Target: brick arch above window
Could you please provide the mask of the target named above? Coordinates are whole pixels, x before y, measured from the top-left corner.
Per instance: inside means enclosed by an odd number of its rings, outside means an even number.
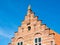
[[[38,32],[34,34],[34,38],[37,37],[41,37],[42,35],[42,34]]]
[[[42,35],[40,32],[36,32],[38,33],[35,33],[35,35],[39,34]]]
[[[25,39],[22,37],[18,37],[17,39],[18,43],[19,41],[23,41]]]
[[[16,45],[23,45],[24,41],[24,38],[23,37],[19,37],[17,40]]]

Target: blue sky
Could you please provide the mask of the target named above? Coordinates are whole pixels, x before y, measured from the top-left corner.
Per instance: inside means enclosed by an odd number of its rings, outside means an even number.
[[[31,9],[32,7],[33,12],[35,12],[35,16],[38,16],[39,17],[38,20],[42,20],[42,23],[47,25],[48,27],[52,29],[59,34],[60,34],[60,0],[0,0],[0,45],[8,45],[9,42],[11,42],[11,38],[14,36],[14,32],[18,31],[18,26],[20,26],[22,21],[23,21],[25,16],[27,12],[27,8],[30,3],[31,5]]]

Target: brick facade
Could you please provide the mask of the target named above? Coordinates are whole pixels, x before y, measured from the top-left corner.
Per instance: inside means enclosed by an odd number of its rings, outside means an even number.
[[[18,45],[18,42],[23,42],[23,45],[35,45],[35,38],[41,38],[41,45],[56,45],[55,37],[55,33],[53,32],[52,31],[52,30],[48,28],[44,23],[43,25],[41,20],[38,20],[38,17],[34,16],[34,14],[29,6],[27,13],[26,17],[25,15],[25,20],[23,21],[21,26],[19,27],[18,28],[18,32],[15,32],[15,36],[12,38],[12,42],[8,44],[11,45]],[[59,35],[59,37],[60,37],[60,36]]]

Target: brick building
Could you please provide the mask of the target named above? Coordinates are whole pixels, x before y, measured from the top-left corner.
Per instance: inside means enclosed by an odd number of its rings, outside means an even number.
[[[59,45],[60,43],[60,35],[55,32],[49,28],[44,24],[43,25],[41,20],[40,19],[39,21],[37,16],[34,16],[34,14],[31,9],[30,4],[28,7],[27,15],[25,16],[25,20],[23,21],[21,26],[19,27],[18,28],[18,32],[15,32],[15,36],[12,38],[12,42],[7,45]]]

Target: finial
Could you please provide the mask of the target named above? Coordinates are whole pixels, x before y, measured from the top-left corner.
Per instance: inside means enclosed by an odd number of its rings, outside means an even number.
[[[28,9],[27,14],[31,14],[32,13],[31,6],[30,4],[28,7]]]
[[[31,9],[31,5],[29,3],[28,10]]]

